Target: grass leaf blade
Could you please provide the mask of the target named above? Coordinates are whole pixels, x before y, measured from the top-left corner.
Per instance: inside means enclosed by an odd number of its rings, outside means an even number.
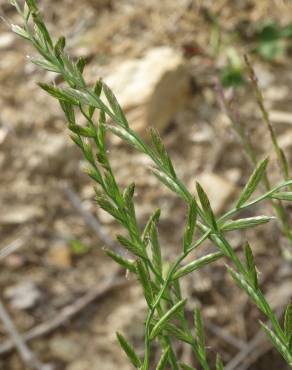
[[[277,193],[273,193],[270,197],[273,199],[289,201],[292,201],[292,192],[275,192]]]
[[[258,278],[253,255],[252,250],[249,244],[247,243],[245,247],[245,254],[248,272],[252,283],[255,289],[258,289]]]
[[[140,368],[142,365],[141,361],[139,357],[136,353],[132,346],[131,346],[123,336],[123,335],[117,332],[116,334],[120,345],[133,365],[137,368]]]
[[[223,362],[222,361],[220,355],[217,355],[216,360],[216,370],[224,370]]]
[[[111,250],[107,249],[105,249],[105,253],[110,257],[116,262],[127,270],[128,270],[131,272],[136,273],[136,268],[134,264],[134,263],[129,260],[126,259],[120,255]]]
[[[176,303],[170,310],[165,313],[155,325],[152,330],[150,336],[151,339],[154,339],[163,329],[167,322],[173,318],[177,313],[178,311],[182,309],[186,302],[186,299],[183,299]]]
[[[240,208],[250,197],[255,190],[262,179],[266,169],[268,162],[268,158],[266,158],[259,163],[249,179],[243,190],[239,199],[236,205],[236,208]]]
[[[179,278],[205,266],[210,263],[217,261],[219,259],[225,255],[221,252],[214,252],[216,253],[211,253],[204,256],[193,261],[177,270],[175,274],[173,276],[173,280],[179,279]]]
[[[184,251],[186,252],[189,248],[191,245],[193,238],[195,228],[197,219],[197,205],[195,199],[193,199],[189,207],[187,222],[185,230],[183,239],[183,243]]]
[[[204,212],[209,224],[214,230],[218,230],[216,220],[207,195],[199,183],[197,181],[196,186],[198,195]]]
[[[286,337],[287,337],[289,341],[291,336],[292,338],[292,303],[289,303],[285,311],[284,322],[284,329]]]
[[[167,366],[169,351],[169,346],[163,353],[156,368],[156,370],[165,370],[166,366]]]
[[[264,216],[259,216],[241,219],[235,220],[229,220],[224,223],[220,228],[220,230],[225,232],[230,231],[232,231],[240,229],[245,229],[255,227],[266,223],[275,218],[266,216],[262,215]]]

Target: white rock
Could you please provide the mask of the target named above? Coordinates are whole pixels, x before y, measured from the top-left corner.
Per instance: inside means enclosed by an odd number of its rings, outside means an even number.
[[[275,78],[275,76],[266,68],[263,65],[255,64],[253,67],[255,71],[255,73],[257,77],[259,86],[263,89],[267,88],[274,82]]]
[[[83,350],[81,343],[80,343],[74,338],[67,337],[60,335],[53,337],[53,339],[49,342],[51,353],[52,351],[53,356],[57,357],[57,358],[66,362],[70,362],[80,358],[82,354]]]
[[[280,123],[285,124],[292,125],[292,113],[288,112],[272,110],[269,114],[270,116],[270,120],[274,123]]]
[[[215,213],[221,212],[232,198],[236,195],[237,189],[234,185],[224,178],[212,173],[206,172],[199,175],[196,179],[200,184],[202,186],[208,197],[212,208]]]
[[[11,205],[11,206],[5,208],[7,209],[3,209],[0,215],[0,224],[21,224],[23,223],[32,221],[43,216],[43,210],[39,207],[32,205],[19,205],[15,206]]]
[[[78,160],[78,151],[71,141],[62,134],[56,134],[40,131],[33,142],[32,141],[25,152],[28,167],[35,173],[48,174],[58,174],[71,173],[76,170],[76,160]]]
[[[9,48],[13,43],[15,39],[15,37],[13,33],[11,32],[5,32],[7,33],[2,33],[0,36],[0,50],[3,49]]]
[[[180,108],[184,104],[189,93],[189,76],[187,68],[180,53],[168,47],[158,47],[148,51],[146,55],[141,59],[128,60],[118,66],[115,72],[106,77],[105,81],[113,91],[122,107],[125,111],[132,127],[141,134],[146,134],[146,128],[151,126],[162,131]]]
[[[10,300],[11,306],[17,309],[22,310],[32,308],[39,301],[41,294],[39,290],[36,285],[32,282],[25,282],[15,285],[11,286],[5,289],[4,296]]]

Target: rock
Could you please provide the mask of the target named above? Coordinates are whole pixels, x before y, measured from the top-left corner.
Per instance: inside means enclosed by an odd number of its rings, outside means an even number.
[[[292,291],[292,287],[291,280],[289,277],[286,281],[282,281],[280,286],[275,286],[271,287],[266,296],[267,300],[273,309],[276,310],[277,308],[285,306],[287,302],[291,299]]]
[[[109,336],[108,340],[112,343],[116,343],[116,332],[127,333],[128,338],[134,342],[142,339],[143,327],[145,318],[147,315],[147,307],[145,303],[145,299],[141,296],[141,292],[140,287],[132,287],[129,293],[128,301],[133,303],[130,305],[124,304],[116,306],[112,313],[108,317],[105,323],[109,327],[111,327],[112,331]]]
[[[238,189],[234,185],[224,178],[212,173],[206,172],[199,175],[196,179],[200,184],[204,190],[207,194],[212,208],[215,213],[219,213],[222,212],[228,203],[235,195]]]
[[[55,134],[42,131],[39,131],[34,141],[30,143],[25,154],[27,161],[26,160],[28,166],[33,173],[43,174],[58,175],[62,174],[66,175],[74,173],[76,170],[76,161],[79,157],[79,152],[75,145],[63,133],[59,134]]]
[[[162,132],[178,110],[184,105],[189,93],[189,76],[187,68],[183,61],[181,54],[168,47],[158,47],[150,50],[147,53],[142,59],[135,59],[126,61],[119,66],[114,73],[106,77],[105,81],[113,91],[122,107],[126,113],[132,128],[145,136],[147,128],[151,126]]]
[[[56,243],[52,246],[51,247],[48,253],[47,260],[49,264],[55,267],[63,269],[67,269],[67,268],[71,267],[71,253],[70,248],[67,244],[62,242],[57,242],[59,243]]]
[[[263,65],[255,64],[253,67],[258,80],[258,82],[259,86],[263,89],[268,88],[275,80],[275,76],[266,68]]]
[[[285,124],[292,125],[292,114],[289,112],[279,111],[273,110],[269,112],[270,120],[274,123],[280,123]]]
[[[43,211],[40,207],[32,205],[20,205],[16,206],[10,205],[12,206],[6,206],[5,210],[3,207],[1,214],[0,212],[0,224],[21,224],[32,221],[43,216]]]
[[[12,46],[13,42],[14,42],[15,38],[14,34],[11,32],[4,32],[6,33],[1,33],[0,38],[0,50],[6,49]]]
[[[40,292],[36,285],[32,282],[27,281],[27,282],[20,283],[16,285],[11,286],[5,289],[4,296],[9,299],[12,307],[17,309],[22,310],[28,309],[34,307],[39,300],[41,296]]]
[[[273,85],[269,87],[268,87],[265,92],[265,97],[264,95],[265,100],[275,102],[280,101],[284,101],[289,95],[290,91],[288,86],[277,86]]]
[[[50,350],[51,351],[53,356],[56,357],[61,360],[67,362],[71,362],[79,358],[83,352],[83,348],[77,340],[73,338],[60,336],[56,336],[49,342]]]
[[[2,126],[4,127],[0,127],[0,145],[4,143],[8,135],[9,131],[8,127],[6,126]]]

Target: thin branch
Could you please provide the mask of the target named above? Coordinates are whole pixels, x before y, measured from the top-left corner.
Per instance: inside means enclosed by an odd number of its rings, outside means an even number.
[[[123,251],[108,234],[104,229],[104,228],[94,216],[86,209],[82,203],[82,201],[76,192],[72,189],[68,183],[63,183],[63,190],[69,200],[73,206],[80,214],[83,218],[85,222],[96,234],[101,240],[103,242],[112,249],[116,251],[121,252],[124,254]]]
[[[259,330],[254,336],[248,343],[241,348],[241,349],[225,367],[225,370],[247,370],[250,366],[253,363],[261,356],[273,347],[271,342],[267,340],[266,336],[262,330]],[[276,311],[276,317],[279,318],[282,311],[282,307]],[[271,326],[268,324],[269,328]]]
[[[35,355],[29,348],[25,342],[23,338],[18,332],[14,324],[3,303],[0,298],[0,317],[4,325],[7,332],[10,336],[12,345],[16,347],[25,365],[36,370],[53,370],[53,366],[48,364],[43,364],[39,361]]]
[[[29,237],[29,232],[27,231],[23,234],[25,235],[20,236],[8,244],[4,247],[0,249],[0,261],[24,246],[24,244],[28,241]]]
[[[65,307],[52,319],[44,322],[36,326],[28,331],[22,335],[22,340],[25,342],[44,336],[52,332],[60,327],[65,324],[84,309],[91,303],[102,298],[107,294],[115,289],[120,288],[129,283],[125,278],[119,277],[120,269],[114,275],[106,279],[100,284],[98,284],[78,299],[71,304]],[[0,355],[8,353],[16,347],[16,342],[12,340],[8,340],[0,346]],[[43,368],[40,370],[48,370]]]

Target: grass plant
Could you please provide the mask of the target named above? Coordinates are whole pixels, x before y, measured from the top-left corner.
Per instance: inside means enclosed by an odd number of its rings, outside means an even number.
[[[267,319],[271,325],[260,324],[276,348],[288,364],[292,367],[292,305],[288,303],[285,312],[285,324],[281,325],[261,290],[252,250],[248,243],[245,247],[245,260],[241,260],[230,244],[226,235],[229,232],[235,232],[270,222],[271,218],[264,215],[246,218],[237,218],[241,211],[268,200],[273,201],[280,220],[282,209],[277,201],[292,201],[292,192],[286,190],[292,183],[287,174],[283,182],[275,186],[267,185],[266,174],[269,159],[264,159],[258,163],[232,209],[220,217],[215,216],[207,195],[201,185],[197,182],[197,195],[192,194],[179,178],[168,153],[158,133],[152,128],[151,133],[151,144],[147,144],[137,133],[132,130],[122,109],[110,88],[99,79],[93,87],[88,86],[83,76],[83,71],[86,63],[84,59],[72,60],[65,50],[66,39],[62,36],[55,42],[51,37],[39,11],[36,0],[26,0],[23,6],[15,0],[10,0],[11,4],[15,7],[22,19],[22,26],[12,24],[12,30],[32,45],[40,56],[30,60],[42,69],[53,72],[61,76],[64,82],[60,87],[52,84],[39,83],[40,87],[59,102],[67,120],[71,138],[80,149],[88,165],[87,172],[95,184],[96,198],[98,205],[113,217],[124,228],[124,234],[116,236],[119,242],[134,258],[128,259],[110,250],[106,253],[123,267],[136,275],[144,295],[148,310],[144,328],[144,353],[141,357],[122,333],[117,333],[117,339],[133,367],[142,370],[156,369],[195,370],[191,365],[181,363],[175,348],[175,341],[181,341],[189,344],[202,370],[210,370],[205,341],[203,322],[200,311],[196,306],[194,310],[194,329],[188,322],[185,309],[186,299],[181,293],[180,282],[183,277],[219,259],[224,259],[228,271],[236,283],[249,297]],[[159,224],[160,210],[154,210],[145,227],[140,226],[136,216],[134,200],[135,184],[129,184],[124,190],[119,186],[109,160],[106,144],[108,131],[117,136],[133,148],[149,157],[153,164],[152,173],[162,183],[185,202],[188,208],[185,228],[182,233],[182,241],[181,251],[165,272],[159,240]],[[210,240],[218,250],[185,264],[185,259],[196,250],[204,247],[205,240]],[[153,364],[153,352],[154,344],[160,346],[161,356],[157,364]],[[266,183],[266,192],[255,198],[254,193],[261,181]],[[80,125],[76,119],[76,110],[85,117],[86,125]],[[216,370],[225,369],[219,355],[216,364]],[[200,234],[198,238],[194,238],[195,230]]]

